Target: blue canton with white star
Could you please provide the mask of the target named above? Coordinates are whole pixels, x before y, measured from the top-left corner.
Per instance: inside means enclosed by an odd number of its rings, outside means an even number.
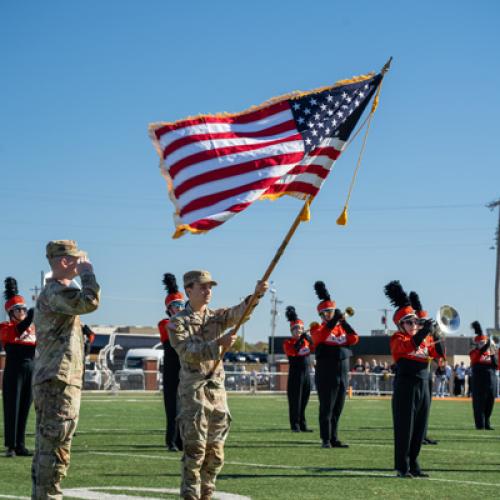
[[[298,130],[302,135],[306,154],[321,144],[325,138],[332,137],[346,141],[351,133],[382,79],[379,74],[370,79],[310,94],[301,98],[289,100],[293,116]]]

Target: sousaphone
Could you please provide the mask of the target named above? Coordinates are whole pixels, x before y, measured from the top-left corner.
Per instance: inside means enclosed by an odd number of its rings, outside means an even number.
[[[458,311],[453,307],[449,305],[442,305],[439,309],[436,315],[436,321],[441,331],[441,335],[448,335],[453,334],[457,332],[460,326],[460,317]]]

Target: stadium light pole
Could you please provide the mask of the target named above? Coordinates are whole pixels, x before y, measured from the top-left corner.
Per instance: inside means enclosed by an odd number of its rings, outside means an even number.
[[[499,216],[496,234],[496,266],[495,289],[495,304],[494,323],[494,327],[496,331],[500,330],[500,207],[498,214]],[[486,205],[491,211],[500,206],[500,198]]]

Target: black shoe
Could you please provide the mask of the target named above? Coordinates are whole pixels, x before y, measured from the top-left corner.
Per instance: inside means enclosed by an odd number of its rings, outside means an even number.
[[[329,441],[325,440],[323,442],[322,440],[321,448],[332,448],[332,446]]]
[[[439,441],[428,438],[425,438],[422,442],[423,445],[437,445]]]
[[[175,444],[169,444],[168,447],[168,451],[171,452],[177,452],[179,451],[177,447],[176,448]]]
[[[476,430],[484,430],[485,428],[484,427],[476,426]]]
[[[397,477],[400,478],[412,479],[413,477],[411,473],[407,472],[405,472],[397,471]]]
[[[489,425],[486,425],[485,428],[487,430],[494,430],[494,428]]]
[[[303,427],[301,427],[300,430],[301,432],[305,432],[310,433],[314,431],[306,426]]]
[[[413,477],[417,477],[426,478],[430,475],[420,470],[416,471],[410,471],[410,473]]]
[[[33,456],[33,453],[29,450],[23,446],[22,446],[15,449],[15,454],[18,456],[24,456],[29,457]]]
[[[16,456],[16,452],[15,451],[13,448],[8,448],[5,453],[5,456],[11,458]]]
[[[292,428],[291,431],[297,433],[301,432],[299,428]]]
[[[338,440],[335,440],[330,442],[332,447],[335,448],[349,448],[349,445]]]

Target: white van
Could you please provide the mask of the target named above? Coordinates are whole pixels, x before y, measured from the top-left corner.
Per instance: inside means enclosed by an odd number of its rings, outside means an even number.
[[[144,366],[145,359],[156,359],[158,371],[157,374],[157,387],[161,388],[162,377],[161,376],[163,364],[164,351],[160,344],[160,348],[145,348],[129,349],[126,354],[122,370],[116,371],[115,378],[122,390],[145,389]]]

